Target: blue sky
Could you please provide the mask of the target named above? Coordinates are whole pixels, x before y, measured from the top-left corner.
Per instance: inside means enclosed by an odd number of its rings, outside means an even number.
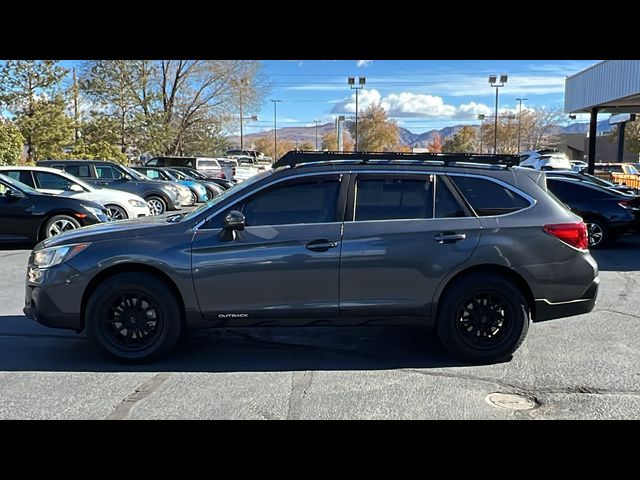
[[[282,99],[277,108],[278,127],[313,125],[314,119],[326,124],[337,114],[354,115],[354,93],[347,84],[347,76],[366,76],[366,85],[359,95],[360,111],[370,102],[380,102],[400,125],[416,133],[463,123],[478,123],[478,113],[493,114],[496,89],[489,86],[488,79],[489,74],[509,74],[508,82],[499,92],[499,110],[517,108],[516,98],[528,98],[522,106],[563,106],[564,78],[596,63],[598,61],[520,60],[501,61],[489,60],[424,60],[352,60],[326,61],[312,60],[264,61],[264,70],[273,87],[260,111],[251,113],[258,114],[258,122],[247,121],[245,125],[246,133],[273,129],[273,103],[267,99]]]
[[[245,120],[245,133],[251,133],[273,129],[273,104],[269,99],[283,100],[277,106],[278,128],[290,126],[313,126],[316,119],[323,123],[330,122],[337,115],[353,116],[355,111],[355,95],[346,82],[348,76],[366,76],[366,85],[359,95],[361,112],[370,102],[381,102],[391,117],[400,125],[415,133],[461,124],[479,124],[477,114],[493,115],[496,88],[491,88],[488,82],[488,75],[509,74],[508,82],[499,92],[499,112],[517,108],[516,98],[527,98],[522,108],[538,106],[562,107],[563,103],[565,77],[596,64],[597,60],[368,60],[264,60],[264,72],[272,87],[259,111],[244,113],[258,115],[258,122]],[[71,67],[76,62],[63,60],[63,66]],[[578,116],[577,121],[588,121],[588,115]]]

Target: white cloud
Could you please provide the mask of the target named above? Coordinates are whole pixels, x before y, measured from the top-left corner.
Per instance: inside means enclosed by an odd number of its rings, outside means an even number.
[[[373,60],[358,60],[356,63],[357,67],[367,67],[373,63]]]
[[[480,103],[472,102],[456,106],[445,103],[442,97],[424,94],[416,94],[411,92],[393,93],[383,97],[377,89],[362,90],[359,95],[359,110],[363,110],[373,103],[380,103],[391,117],[452,118],[471,118],[479,114],[488,114],[492,111],[488,106]],[[335,104],[332,110],[333,113],[355,113],[355,93]]]

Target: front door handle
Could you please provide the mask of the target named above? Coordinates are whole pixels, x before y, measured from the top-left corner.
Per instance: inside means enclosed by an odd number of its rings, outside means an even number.
[[[310,250],[319,252],[323,252],[327,251],[331,248],[335,248],[338,244],[338,242],[331,242],[325,239],[317,239],[319,240],[314,240],[306,244],[305,247]]]
[[[447,243],[453,243],[462,240],[466,239],[466,234],[460,234],[453,232],[444,232],[439,234],[434,237],[437,242],[441,244]]]

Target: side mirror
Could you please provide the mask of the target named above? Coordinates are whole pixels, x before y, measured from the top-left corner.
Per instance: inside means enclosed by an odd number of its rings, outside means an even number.
[[[6,197],[16,199],[25,198],[25,196],[23,192],[19,190],[11,188],[8,188],[5,194]]]
[[[126,181],[131,181],[132,179],[132,177],[131,176],[127,174],[123,174],[123,177],[122,175],[121,180]]]
[[[245,229],[245,216],[241,212],[236,210],[232,210],[225,215],[224,220],[224,228],[227,230],[234,230],[241,231]]]
[[[82,192],[84,191],[82,187],[80,185],[76,184],[72,184],[69,186],[69,190],[75,192]]]

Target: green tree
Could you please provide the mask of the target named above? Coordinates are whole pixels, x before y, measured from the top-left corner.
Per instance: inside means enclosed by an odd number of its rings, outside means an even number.
[[[0,121],[0,165],[16,165],[23,150],[25,140],[17,127],[9,122]]]
[[[361,114],[359,114],[358,131],[358,149],[361,151],[392,151],[397,149],[399,145],[399,130],[397,124],[394,120],[389,120],[387,114],[382,105],[378,104],[372,104]],[[355,137],[355,123],[350,121],[347,127],[353,139]]]
[[[64,118],[56,113],[61,100],[59,95],[62,81],[66,74],[66,70],[58,65],[59,61],[47,60],[7,60],[0,65],[0,104],[11,112],[12,116],[15,117],[26,142],[28,159],[33,161],[37,159],[36,148],[40,147],[46,150],[51,146],[46,139],[58,138],[60,129],[65,125],[46,123],[53,121],[60,121],[65,123]],[[51,128],[55,133],[47,132]]]
[[[129,160],[127,156],[123,153],[118,146],[102,140],[92,143],[85,143],[81,141],[76,144],[71,151],[63,154],[58,158],[75,159],[98,160],[105,160],[117,162],[123,164],[128,164]]]
[[[60,96],[52,100],[38,100],[32,103],[30,115],[19,115],[16,120],[16,124],[23,136],[27,141],[28,149],[28,160],[34,161],[51,158],[51,159],[60,158],[64,153],[65,148],[73,144],[73,136],[74,132],[73,121],[66,113],[66,106],[64,101]]]
[[[442,148],[442,152],[449,153],[474,153],[474,146],[476,135],[476,131],[473,126],[465,125],[454,134],[452,138],[448,138],[443,144]]]

